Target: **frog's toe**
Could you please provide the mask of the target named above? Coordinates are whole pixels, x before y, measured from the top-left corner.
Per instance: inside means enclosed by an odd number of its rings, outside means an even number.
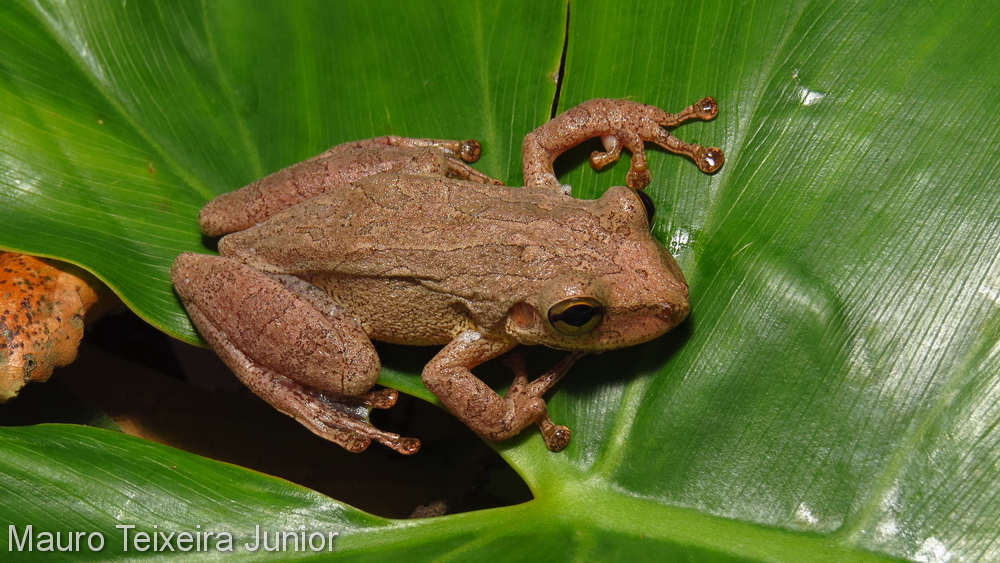
[[[547,447],[550,451],[557,452],[562,451],[570,442],[572,437],[572,433],[568,427],[553,423],[547,413],[540,417],[536,422],[540,429]]]
[[[479,160],[482,152],[482,147],[480,143],[474,139],[471,139],[460,142],[459,155],[461,159],[466,162],[475,162]]]
[[[390,436],[395,436],[395,440],[384,441],[380,439],[379,442],[404,455],[410,455],[418,452],[421,446],[420,440],[415,438],[402,438],[394,434]]]
[[[548,449],[554,452],[560,452],[571,442],[572,433],[568,427],[560,425],[554,425],[550,433],[544,433],[545,442]]]
[[[363,399],[368,403],[369,408],[387,409],[390,408],[396,404],[399,395],[397,390],[391,389],[383,389],[363,395]]]
[[[601,170],[605,167],[619,160],[622,148],[622,144],[616,135],[602,135],[600,138],[606,152],[597,151],[593,151],[590,156],[590,162],[592,167],[596,170]]]
[[[368,448],[372,441],[376,441],[402,454],[409,455],[418,452],[422,444],[419,439],[402,437],[397,434],[383,431],[373,426],[366,420],[360,420],[355,413],[348,413],[332,410],[324,413],[319,417],[305,420],[299,419],[305,426],[321,437],[340,445],[349,451],[355,453],[363,451]]]
[[[359,453],[367,449],[371,443],[371,440],[355,434],[352,434],[344,439],[343,443],[339,443],[343,448],[352,453]]]
[[[410,455],[418,452],[421,447],[420,439],[403,437],[397,434],[386,432],[378,429],[373,426],[368,426],[358,438],[366,442],[365,447],[373,440],[378,442],[390,448],[399,453],[406,455]],[[344,447],[352,451],[348,446],[344,445]]]
[[[701,171],[707,173],[713,173],[720,169],[724,163],[724,154],[721,149],[714,147],[699,147],[699,149],[694,157],[694,161]]]
[[[648,168],[644,166],[639,166],[634,164],[627,174],[626,184],[629,188],[636,189],[642,189],[649,185],[651,181],[651,174]]]
[[[718,114],[718,102],[712,97],[705,97],[700,100],[691,106],[695,118],[708,121],[715,118]]]

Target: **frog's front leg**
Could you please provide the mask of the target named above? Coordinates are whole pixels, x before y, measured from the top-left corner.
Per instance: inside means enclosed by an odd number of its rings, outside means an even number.
[[[526,349],[522,346],[509,352],[503,357],[504,363],[514,371],[515,378],[505,397],[512,399],[520,395],[527,396],[541,396],[564,376],[571,366],[579,359],[586,355],[586,352],[574,352],[569,354],[546,373],[529,383],[527,378]],[[561,451],[569,444],[572,434],[568,427],[554,423],[546,410],[535,422],[541,431],[547,446],[552,451]]]
[[[498,441],[509,439],[534,422],[541,428],[548,448],[553,451],[560,451],[569,443],[570,433],[566,427],[553,424],[548,416],[546,404],[542,397],[566,372],[583,353],[571,354],[546,374],[529,383],[522,356],[515,355],[508,363],[515,370],[515,379],[506,396],[502,397],[471,373],[471,369],[510,350],[516,343],[504,340],[493,340],[473,331],[466,331],[440,351],[423,370],[423,382],[442,402],[446,407],[475,432],[491,440]]]
[[[567,150],[591,138],[600,136],[607,152],[593,152],[590,163],[598,170],[619,159],[623,145],[632,152],[631,166],[627,176],[627,184],[630,188],[641,189],[648,185],[651,178],[647,165],[643,142],[653,142],[671,152],[690,156],[704,173],[716,172],[725,161],[721,149],[683,142],[666,131],[662,127],[674,127],[690,119],[711,120],[717,115],[718,105],[713,98],[707,97],[677,114],[671,114],[653,106],[625,100],[607,99],[593,99],[564,112],[526,136],[522,148],[524,177],[527,186],[539,186],[561,191],[561,186],[553,171],[553,163],[558,156]]]
[[[281,411],[293,417],[319,436],[339,444],[351,451],[362,451],[373,439],[401,453],[415,453],[420,447],[419,441],[379,430],[370,424],[368,416],[372,408],[387,408],[394,405],[397,395],[393,390],[369,392],[379,375],[380,363],[368,337],[357,323],[324,293],[307,282],[291,276],[272,276],[228,258],[186,253],[179,256],[171,272],[172,280],[195,325],[224,361],[250,389]]]

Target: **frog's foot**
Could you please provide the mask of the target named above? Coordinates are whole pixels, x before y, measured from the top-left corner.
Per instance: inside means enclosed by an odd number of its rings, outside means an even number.
[[[601,137],[606,152],[595,151],[591,156],[591,164],[598,170],[618,160],[623,147],[632,152],[632,162],[627,178],[627,186],[642,190],[651,180],[644,149],[644,142],[653,142],[671,152],[689,156],[703,172],[714,173],[725,163],[721,149],[683,142],[666,131],[663,127],[673,127],[691,119],[710,120],[718,114],[718,105],[713,98],[707,97],[677,114],[671,114],[655,107],[625,100],[597,99],[588,101],[565,112],[526,136],[523,147],[525,185],[559,188],[559,183],[554,174],[552,164],[561,153],[593,137]]]
[[[279,384],[290,386],[297,400],[291,405],[294,412],[283,411],[292,416],[313,432],[323,438],[339,444],[349,451],[358,452],[365,450],[373,440],[378,442],[400,453],[409,455],[417,452],[421,445],[420,440],[413,438],[404,438],[396,434],[380,430],[370,424],[369,417],[372,408],[389,408],[397,401],[398,392],[388,389],[370,393],[363,397],[339,397],[299,385],[287,378]]]
[[[364,451],[374,440],[402,454],[412,454],[418,451],[421,445],[419,440],[380,430],[370,423],[369,414],[373,408],[385,409],[394,405],[398,397],[398,392],[390,388],[368,393],[359,397],[341,396],[298,383],[261,365],[251,365],[248,358],[234,347],[217,348],[217,352],[227,364],[240,361],[245,368],[238,374],[247,387],[280,411],[292,417],[315,434],[339,445],[352,452]],[[213,337],[206,335],[210,342]]]
[[[571,440],[572,434],[569,428],[565,426],[553,423],[547,412],[535,420],[544,438],[547,447],[550,451],[557,452],[561,451],[568,445]]]
[[[339,445],[352,452],[364,451],[374,440],[402,454],[412,454],[418,451],[421,445],[419,440],[380,430],[370,423],[369,414],[373,408],[385,409],[394,405],[399,393],[391,388],[368,393],[359,397],[341,396],[298,383],[261,365],[252,365],[248,358],[234,347],[215,349],[228,365],[244,365],[239,377],[250,389],[280,411],[292,417],[315,434]],[[206,334],[206,338],[211,341],[212,337]]]
[[[669,151],[690,157],[704,173],[714,173],[724,164],[724,155],[720,149],[683,142],[660,127],[675,126],[691,119],[710,120],[717,116],[718,110],[717,102],[712,97],[707,97],[677,114],[670,114],[651,106],[646,106],[642,109],[651,108],[650,115],[641,117],[642,120],[653,120],[657,126],[652,128],[647,121],[640,122],[634,131],[627,128],[620,133],[622,141],[614,134],[600,136],[606,152],[594,151],[590,158],[591,164],[597,171],[619,159],[623,144],[634,154],[627,177],[627,185],[632,188],[642,189],[652,180],[647,166],[643,142],[653,142]]]
[[[395,405],[398,399],[398,391],[391,389],[381,389],[383,390],[374,391],[363,395],[362,398],[370,404],[371,408],[386,409],[390,408]]]
[[[514,349],[502,358],[503,362],[515,373],[515,378],[506,396],[510,398],[521,396],[540,397],[555,385],[568,371],[576,361],[585,356],[588,352],[572,352],[561,360],[547,372],[528,384],[525,350],[522,346]]]
[[[503,185],[502,181],[493,178],[471,167],[455,158],[453,155],[445,154],[445,158],[447,169],[444,175],[449,178],[467,180],[482,183],[496,185]],[[476,141],[466,141],[470,143]]]
[[[515,372],[515,378],[504,400],[515,405],[531,404],[535,401],[539,401],[544,409],[538,416],[535,421],[541,431],[547,447],[550,451],[557,452],[562,450],[569,444],[572,435],[570,430],[565,426],[555,424],[549,416],[546,405],[542,401],[541,397],[564,376],[575,362],[587,354],[584,352],[575,352],[568,355],[547,372],[529,384],[527,380],[527,367],[523,348],[518,348],[503,356],[503,362]]]

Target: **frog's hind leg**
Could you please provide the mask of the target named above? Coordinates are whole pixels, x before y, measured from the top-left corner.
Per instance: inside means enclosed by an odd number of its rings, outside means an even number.
[[[458,141],[419,139],[388,136],[338,145],[316,156],[273,173],[240,189],[220,195],[203,207],[198,217],[202,231],[211,237],[246,229],[265,221],[278,212],[316,196],[337,191],[352,183],[380,173],[413,174],[449,177],[490,184],[502,184],[465,163],[477,161],[481,152],[481,145],[475,140]]]
[[[594,99],[570,109],[527,135],[522,146],[525,185],[562,190],[553,170],[553,162],[563,152],[591,138],[600,137],[607,152],[593,152],[590,163],[598,170],[619,159],[622,147],[627,148],[633,154],[626,185],[635,189],[643,189],[651,180],[646,161],[644,142],[653,142],[669,151],[690,157],[703,172],[710,173],[717,171],[725,161],[721,149],[683,142],[666,131],[662,127],[674,127],[690,119],[711,120],[717,115],[718,105],[713,98],[707,97],[677,114],[671,114],[653,106],[625,100],[605,99]]]
[[[414,159],[402,168],[394,171],[401,173],[429,175],[436,175],[496,185],[503,185],[501,181],[493,178],[471,167],[465,163],[478,161],[482,152],[481,144],[472,138],[465,141],[412,138],[393,136],[385,136],[339,145],[330,150],[339,152],[364,150],[381,152],[381,147],[399,147],[413,149]],[[438,154],[443,156],[443,161],[433,157]]]
[[[482,150],[481,144],[477,141],[472,139],[462,141],[400,137],[392,135],[379,137],[344,143],[333,147],[321,155],[336,154],[361,149],[378,149],[382,147],[407,147],[422,148],[431,147],[439,149],[448,154],[465,162],[476,162],[480,158]]]
[[[279,410],[291,416],[315,433],[352,451],[362,451],[374,440],[404,454],[417,452],[420,441],[379,430],[369,423],[371,408],[388,408],[394,404],[397,396],[395,390],[369,391],[377,379],[381,365],[370,341],[359,325],[327,296],[307,282],[285,276],[271,276],[229,258],[187,253],[178,258],[171,272],[176,289],[196,326],[220,357],[249,388]]]

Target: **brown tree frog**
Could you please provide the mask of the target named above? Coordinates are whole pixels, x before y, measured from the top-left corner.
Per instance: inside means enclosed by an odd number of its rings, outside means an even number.
[[[690,119],[712,120],[718,112],[715,100],[706,97],[676,115],[632,101],[597,99],[578,105],[527,135],[522,148],[525,188],[508,187],[465,164],[479,159],[479,143],[385,137],[343,144],[210,202],[201,210],[200,225],[205,235],[220,236],[218,256],[184,253],[170,271],[174,285],[197,328],[242,381],[257,394],[316,433],[352,451],[362,451],[373,439],[405,454],[419,450],[420,441],[379,430],[368,422],[371,408],[389,408],[398,398],[394,389],[371,391],[381,367],[371,341],[444,346],[423,370],[423,383],[464,423],[487,439],[504,441],[536,422],[550,450],[559,451],[570,441],[570,430],[551,421],[543,396],[581,355],[635,345],[662,335],[688,316],[688,287],[674,259],[651,233],[652,201],[641,191],[650,181],[643,145],[647,141],[691,158],[707,174],[723,165],[722,151],[683,142],[664,130]],[[633,153],[626,187],[610,188],[599,200],[575,200],[553,174],[553,161],[563,152],[593,137],[601,137],[606,152],[593,152],[590,162],[598,169],[619,159],[623,147]],[[539,378],[529,382],[522,356],[509,361],[516,378],[504,397],[500,396],[469,370],[520,345],[543,345],[572,353]]]

